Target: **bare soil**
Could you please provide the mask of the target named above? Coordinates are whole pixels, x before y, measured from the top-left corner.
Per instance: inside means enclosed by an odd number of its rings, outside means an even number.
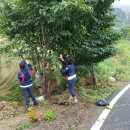
[[[83,102],[82,100],[78,102],[80,103],[75,104],[71,104],[66,106],[62,105],[55,104],[54,102],[49,102],[48,107],[50,109],[54,110],[57,116],[56,115],[56,119],[52,121],[48,121],[42,120],[35,123],[31,123],[29,127],[25,130],[89,130],[93,124],[100,114],[103,109],[102,107],[99,107],[92,103],[87,102]],[[0,124],[0,130],[16,130],[20,124],[25,123],[29,121],[27,114],[27,113],[22,114],[22,112],[23,108],[19,107],[19,109],[15,109],[15,113],[13,108],[7,109],[5,108],[9,108],[6,106],[10,106],[10,103],[4,102],[0,102],[1,108],[0,114],[1,113],[6,110],[7,111],[5,112],[9,114],[5,114],[7,116],[1,115]],[[42,111],[44,106],[42,106],[40,105],[37,109],[39,112]],[[2,105],[5,103],[7,105]],[[19,111],[19,115],[18,113]]]

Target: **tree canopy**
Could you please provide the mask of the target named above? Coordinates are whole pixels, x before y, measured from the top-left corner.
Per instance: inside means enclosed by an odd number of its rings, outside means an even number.
[[[115,0],[87,0],[76,0],[78,1],[72,0],[43,0],[45,1],[35,0],[31,1],[27,0],[15,0],[7,1],[3,0],[1,6],[0,24],[1,32],[8,36],[12,43],[7,46],[5,50],[17,50],[12,52],[23,57],[32,59],[34,61],[34,65],[37,61],[41,61],[45,56],[45,54],[52,54],[52,53],[47,53],[47,50],[53,51],[53,53],[68,55],[69,54],[73,55],[74,59],[77,64],[91,64],[100,62],[109,57],[114,55],[116,53],[116,49],[113,44],[119,39],[119,33],[115,30],[114,25],[114,18],[113,11],[111,5]]]
[[[94,1],[92,5],[93,5],[93,10],[94,10],[89,20],[87,28],[87,32],[88,32],[83,40],[82,49],[79,51],[81,51],[80,56],[82,58],[79,58],[81,63],[84,63],[91,64],[100,62],[107,58],[108,58],[116,54],[117,50],[114,46],[114,42],[115,44],[120,35],[119,33],[114,26],[114,20],[115,16],[114,16],[112,7],[111,6],[113,0],[108,0],[110,1],[104,0],[96,0],[98,1]]]

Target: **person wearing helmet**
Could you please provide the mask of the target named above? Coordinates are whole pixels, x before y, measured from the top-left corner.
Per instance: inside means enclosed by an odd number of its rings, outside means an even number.
[[[24,60],[20,61],[19,65],[20,69],[20,71],[18,72],[18,76],[17,77],[20,82],[20,88],[23,93],[24,99],[26,106],[27,109],[30,105],[30,101],[29,99],[31,96],[31,98],[33,102],[34,106],[37,106],[38,104],[35,98],[33,87],[32,78],[32,73],[33,69],[31,64],[27,64]]]

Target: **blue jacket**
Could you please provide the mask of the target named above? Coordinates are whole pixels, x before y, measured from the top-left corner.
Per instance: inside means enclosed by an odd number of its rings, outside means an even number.
[[[18,78],[20,82],[20,87],[22,88],[26,88],[32,86],[32,70],[33,72],[32,65],[30,64],[28,64],[28,68],[23,69],[19,72],[18,73],[17,79]]]
[[[66,75],[66,80],[71,80],[75,78],[76,78],[75,69],[74,68],[74,64],[70,64],[72,65],[67,65],[65,69],[63,69],[62,67],[61,72]]]

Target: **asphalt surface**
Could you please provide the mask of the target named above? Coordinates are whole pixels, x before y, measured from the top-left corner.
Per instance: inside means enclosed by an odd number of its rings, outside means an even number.
[[[119,99],[116,104],[115,104],[113,108],[110,112],[108,116],[103,124],[103,125],[100,130],[130,130],[130,87]]]

